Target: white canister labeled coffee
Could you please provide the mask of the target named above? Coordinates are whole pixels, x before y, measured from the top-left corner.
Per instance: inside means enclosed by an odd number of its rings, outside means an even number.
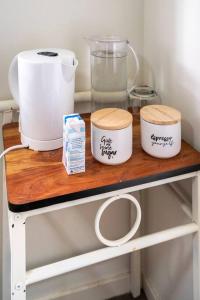
[[[92,113],[91,118],[91,148],[92,154],[94,158],[102,163],[112,165],[120,164],[126,161],[131,157],[132,153],[132,145],[133,141],[132,134],[132,115],[128,111],[120,109],[114,108],[105,108]]]
[[[151,155],[155,157],[162,158],[168,158],[172,157],[176,155],[180,152],[181,148],[181,113],[174,108],[163,105],[150,105],[142,108],[140,112],[141,132],[141,144],[144,151]]]

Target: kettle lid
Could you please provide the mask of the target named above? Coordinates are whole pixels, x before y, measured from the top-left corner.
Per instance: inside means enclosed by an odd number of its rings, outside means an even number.
[[[24,51],[18,54],[18,59],[21,60],[31,63],[63,63],[71,65],[74,65],[75,53],[71,51],[66,49],[50,48],[46,48],[44,49],[40,49],[30,50]]]

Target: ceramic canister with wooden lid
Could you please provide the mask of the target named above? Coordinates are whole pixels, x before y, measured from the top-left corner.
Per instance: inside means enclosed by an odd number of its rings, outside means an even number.
[[[91,148],[92,154],[94,158],[102,163],[112,165],[120,164],[126,161],[131,157],[132,153],[132,115],[128,111],[120,109],[114,108],[105,108],[92,113],[91,118]]]
[[[141,144],[144,151],[151,155],[155,157],[162,158],[168,158],[172,157],[176,155],[180,152],[181,148],[181,113],[174,108],[163,105],[150,105],[142,108],[140,112],[141,128]]]

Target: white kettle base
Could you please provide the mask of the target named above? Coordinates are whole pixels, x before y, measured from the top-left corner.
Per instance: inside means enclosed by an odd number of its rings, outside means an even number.
[[[31,149],[35,151],[48,151],[58,149],[62,147],[63,145],[63,138],[52,140],[45,141],[37,140],[32,139],[26,136],[21,133],[21,143],[24,145],[28,145],[29,147],[29,149]]]

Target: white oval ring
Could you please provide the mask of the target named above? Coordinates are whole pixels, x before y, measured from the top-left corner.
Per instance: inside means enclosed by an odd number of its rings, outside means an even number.
[[[108,246],[119,246],[125,243],[131,239],[134,235],[138,229],[141,221],[141,208],[138,201],[131,195],[127,194],[123,194],[123,195],[113,197],[104,202],[99,209],[96,215],[95,222],[95,231],[98,238],[102,243]],[[136,207],[136,218],[135,222],[132,227],[130,231],[123,237],[119,239],[115,240],[109,240],[103,237],[103,236],[100,231],[100,225],[99,227],[101,217],[105,209],[112,203],[122,198],[130,200]]]

